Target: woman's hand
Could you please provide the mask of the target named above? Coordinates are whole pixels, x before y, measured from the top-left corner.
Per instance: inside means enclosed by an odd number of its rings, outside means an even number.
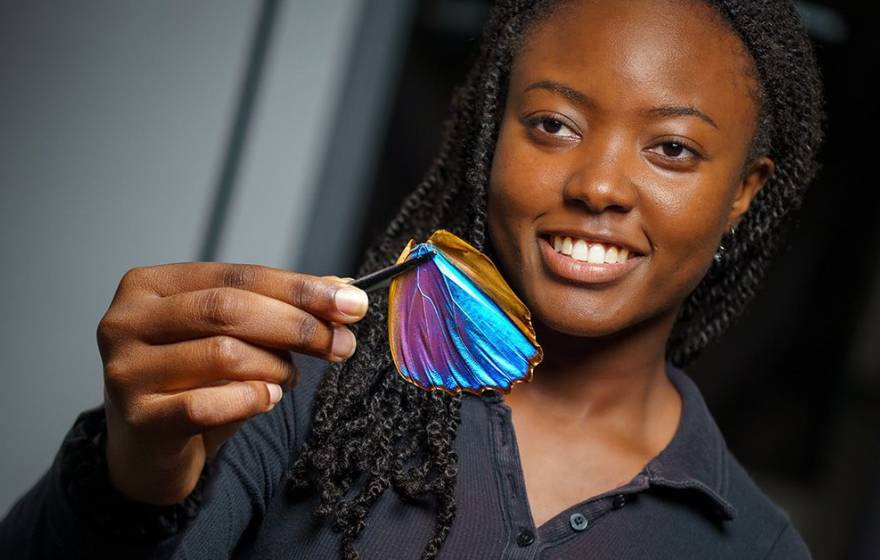
[[[343,325],[361,320],[367,308],[367,294],[335,277],[319,277],[259,266],[217,263],[181,263],[132,269],[122,279],[111,304],[98,326],[97,337],[104,368],[108,466],[113,484],[125,495],[137,501],[160,505],[175,503],[185,498],[195,486],[206,462],[246,419],[270,410],[282,398],[282,388],[295,386],[299,375],[290,357],[291,350],[338,362],[351,356],[357,346],[352,332]]]

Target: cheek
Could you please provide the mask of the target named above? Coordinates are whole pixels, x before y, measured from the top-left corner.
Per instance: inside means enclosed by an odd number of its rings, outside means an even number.
[[[499,218],[520,218],[528,216],[533,219],[543,213],[553,209],[560,201],[561,189],[568,177],[570,160],[556,155],[548,155],[531,145],[520,125],[514,117],[506,117],[502,123],[493,159],[489,183],[489,195],[490,211],[497,213]]]
[[[534,240],[534,220],[552,205],[552,187],[558,179],[554,175],[560,171],[548,167],[535,160],[533,151],[523,148],[523,142],[517,142],[506,126],[501,128],[490,175],[488,199],[488,222],[490,237],[497,255],[507,270],[515,270],[523,261],[522,248],[527,247],[530,240]]]
[[[656,273],[663,275],[670,281],[669,288],[683,297],[697,285],[710,265],[727,217],[725,209],[728,204],[728,192],[724,178],[705,175],[696,175],[685,182],[679,183],[672,187],[668,185],[642,188],[641,209],[653,247],[653,257]]]

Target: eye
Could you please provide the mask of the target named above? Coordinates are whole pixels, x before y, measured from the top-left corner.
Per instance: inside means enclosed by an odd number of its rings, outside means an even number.
[[[569,125],[565,124],[562,120],[549,115],[537,115],[526,120],[526,124],[532,129],[537,131],[543,135],[566,140],[575,140],[581,138]]]
[[[662,144],[662,149],[664,156],[675,158],[679,158],[682,153],[689,151],[684,145],[677,143],[673,142],[670,142]]]
[[[667,160],[678,162],[687,162],[702,159],[702,155],[695,149],[683,142],[679,141],[666,141],[656,145],[649,149],[652,153],[658,154]]]

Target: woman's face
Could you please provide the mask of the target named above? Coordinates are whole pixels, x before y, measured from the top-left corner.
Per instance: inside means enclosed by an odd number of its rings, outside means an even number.
[[[511,68],[509,90],[491,172],[489,199],[489,232],[492,249],[508,280],[529,306],[536,321],[562,333],[579,336],[604,336],[655,317],[673,315],[706,272],[723,234],[735,224],[773,167],[766,157],[742,174],[757,115],[749,60],[737,36],[726,27],[712,8],[700,2],[632,0],[626,1],[572,1],[532,27]]]

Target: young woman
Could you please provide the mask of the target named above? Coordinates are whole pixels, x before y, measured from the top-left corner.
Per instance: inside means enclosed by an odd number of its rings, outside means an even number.
[[[790,1],[704,0],[502,0],[492,9],[480,57],[454,100],[440,155],[360,267],[363,273],[391,264],[410,237],[422,242],[435,229],[446,227],[488,253],[530,310],[545,357],[531,380],[508,393],[453,396],[412,387],[396,373],[387,349],[387,294],[366,295],[330,277],[320,278],[256,266],[190,263],[136,269],[125,275],[98,332],[106,379],[106,405],[79,418],[51,470],[5,519],[0,544],[17,558],[93,555],[206,558],[544,558],[805,559],[810,554],[785,512],[764,495],[728,450],[696,386],[681,370],[740,313],[757,288],[781,230],[815,172],[815,154],[821,140],[821,91],[813,55]]]

